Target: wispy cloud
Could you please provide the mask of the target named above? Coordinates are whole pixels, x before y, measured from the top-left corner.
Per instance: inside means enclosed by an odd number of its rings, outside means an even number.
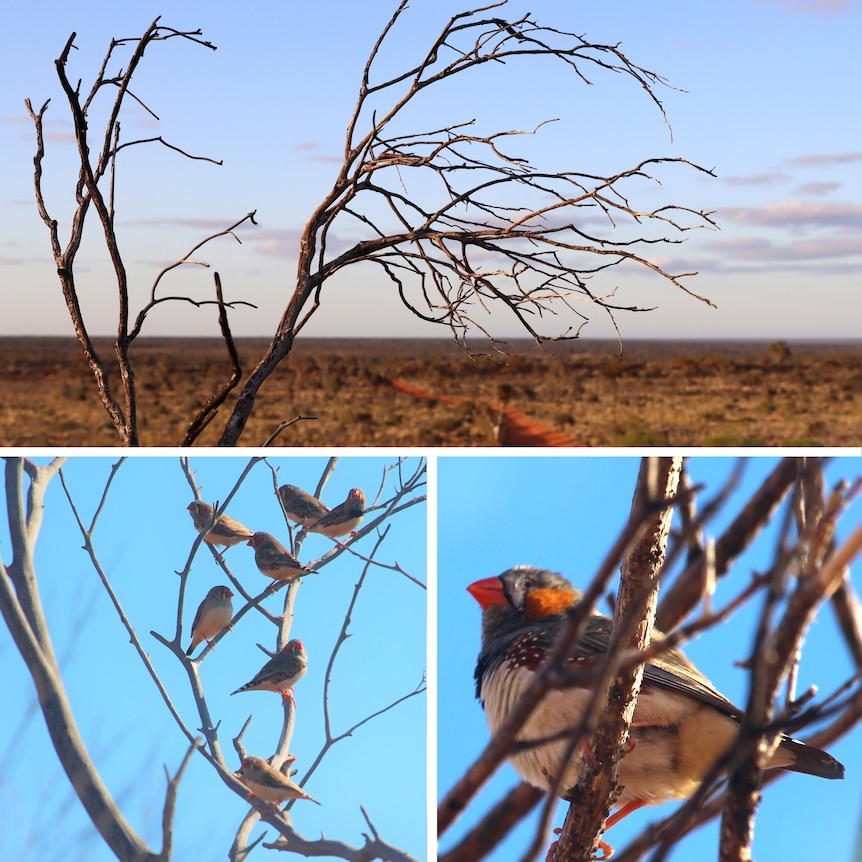
[[[848,153],[827,154],[819,153],[807,154],[794,158],[788,160],[788,164],[796,166],[818,166],[838,164],[846,164],[862,162],[862,152],[850,152]]]
[[[830,17],[842,15],[850,11],[851,7],[851,0],[757,0],[762,3],[770,3],[780,7],[785,12],[809,15],[821,17]]]
[[[815,196],[820,196],[825,195],[840,188],[842,184],[837,182],[810,182],[798,186],[796,190],[796,194]]]
[[[343,155],[330,155],[314,152],[320,149],[320,142],[312,141],[305,141],[299,143],[294,146],[294,150],[312,154],[307,157],[309,161],[332,163],[339,163],[343,162]]]
[[[764,173],[746,176],[730,176],[723,179],[728,185],[741,186],[770,185],[787,181],[790,179],[789,175],[779,172],[773,172],[771,173]]]
[[[862,226],[862,206],[832,202],[788,201],[768,204],[761,207],[722,208],[718,214],[720,223],[725,221],[743,225],[799,229],[815,227],[820,228],[856,229]]]
[[[222,219],[197,217],[181,218],[149,219],[133,219],[124,223],[127,225],[144,227],[163,228],[168,225],[179,227],[184,227],[209,233],[215,233],[225,230],[237,221],[238,217],[228,216]],[[244,233],[250,230],[255,230],[255,226],[246,222],[236,229],[237,233]]]
[[[827,237],[807,239],[787,243],[775,242],[762,237],[719,240],[705,243],[703,247],[716,252],[725,260],[731,259],[753,262],[766,262],[770,263],[831,258],[844,258],[862,255],[862,237]]]
[[[275,228],[257,231],[252,239],[255,251],[267,256],[282,259],[297,260],[302,230],[294,228]]]
[[[296,228],[285,228],[281,229],[266,229],[257,231],[251,239],[257,252],[270,256],[295,261],[298,256],[302,231]],[[328,259],[342,252],[358,241],[355,237],[335,234],[330,232],[327,236],[326,247]]]

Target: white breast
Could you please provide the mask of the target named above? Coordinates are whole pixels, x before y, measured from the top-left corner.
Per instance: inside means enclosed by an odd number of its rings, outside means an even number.
[[[553,691],[544,696],[518,735],[519,742],[544,738],[577,726],[589,698],[589,692],[584,689],[575,688],[564,691]],[[535,674],[525,667],[511,667],[501,663],[483,681],[481,694],[491,732],[496,733]],[[550,781],[560,770],[568,745],[566,739],[521,751],[509,758],[524,780],[546,791],[550,789]],[[583,750],[579,747],[567,765],[562,785],[563,791],[575,783]]]
[[[693,792],[715,755],[705,757],[704,763],[695,766],[679,762],[688,759],[680,746],[678,725],[701,707],[695,701],[671,692],[650,688],[641,693],[630,732],[630,749],[621,762],[619,780],[621,792],[614,805],[621,806],[633,799],[641,799],[650,804],[656,804],[675,798],[684,798]],[[582,744],[564,765],[568,742],[564,739],[520,751],[509,757],[512,764],[525,781],[547,791],[554,777],[565,767],[558,793],[562,795],[576,783],[584,749]],[[545,738],[577,727],[592,694],[583,687],[547,692],[518,735],[519,742]],[[525,667],[513,667],[503,662],[482,680],[481,694],[491,732],[496,733],[534,676],[534,672]],[[710,715],[714,714],[731,726],[732,721],[708,708],[704,708]]]

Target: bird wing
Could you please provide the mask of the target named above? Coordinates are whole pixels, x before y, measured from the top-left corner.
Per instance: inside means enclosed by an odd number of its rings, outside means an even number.
[[[737,719],[743,716],[744,712],[719,692],[711,683],[679,649],[670,648],[645,664],[643,679],[645,683],[685,695],[708,705],[727,715]],[[591,657],[598,657],[606,654],[608,647],[612,622],[609,618],[597,615],[590,618],[585,632],[575,647],[578,651]],[[651,643],[659,645],[664,638],[663,633],[655,631]]]
[[[202,601],[197,610],[191,627],[192,636],[193,635],[205,616],[212,608],[214,604],[214,599],[208,594],[206,598]]]

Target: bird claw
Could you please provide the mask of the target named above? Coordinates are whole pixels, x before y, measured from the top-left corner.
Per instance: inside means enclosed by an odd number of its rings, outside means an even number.
[[[603,840],[599,838],[597,848],[603,855],[593,857],[598,862],[605,862],[611,858],[615,852],[613,847]],[[545,862],[556,862],[556,856],[558,841],[554,841],[549,847],[546,855]],[[554,834],[559,835],[563,832],[561,828],[554,828]]]
[[[598,849],[602,852],[603,856],[597,856],[594,858],[600,862],[610,859],[614,853],[614,848],[606,842],[599,838],[598,845]]]

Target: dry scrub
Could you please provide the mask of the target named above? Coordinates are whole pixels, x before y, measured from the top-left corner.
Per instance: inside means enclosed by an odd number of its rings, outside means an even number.
[[[488,405],[507,405],[587,446],[858,446],[862,440],[862,345],[790,345],[789,353],[776,344],[628,342],[622,359],[615,355],[615,343],[582,341],[558,348],[556,357],[522,344],[526,354],[509,358],[507,365],[471,359],[447,341],[305,340],[262,390],[243,443],[260,446],[281,421],[305,414],[318,417],[285,429],[276,446],[493,446],[499,417]],[[89,371],[76,343],[72,339],[0,338],[0,374],[4,383],[0,406],[0,444],[8,446],[116,446],[117,437],[93,391]],[[183,438],[186,421],[230,367],[218,340],[143,339],[136,344],[142,445],[176,445]],[[395,377],[423,390],[460,399],[457,405],[397,393],[387,382]],[[260,342],[239,340],[240,356],[252,357]],[[201,445],[216,444],[218,422],[201,436]]]

